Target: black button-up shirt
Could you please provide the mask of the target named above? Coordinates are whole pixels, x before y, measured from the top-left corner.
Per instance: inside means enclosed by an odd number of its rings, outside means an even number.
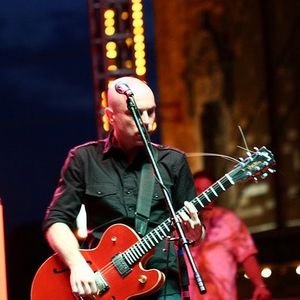
[[[116,223],[124,223],[134,228],[134,221],[137,198],[142,166],[148,159],[142,150],[130,165],[121,149],[113,146],[109,138],[84,144],[71,149],[62,169],[60,179],[52,201],[47,211],[43,224],[44,231],[55,222],[62,222],[74,229],[81,204],[86,205],[88,229],[97,237],[109,226]],[[193,180],[185,155],[179,150],[158,145],[154,145],[157,157],[158,167],[165,185],[169,190],[175,211],[181,208],[186,200],[192,200],[195,196]],[[160,184],[155,183],[152,198],[150,220],[148,225],[150,230],[156,227],[169,217]],[[162,250],[166,242],[162,242],[157,248],[155,255],[151,258],[147,266],[162,270],[169,269],[168,275],[177,269],[175,252],[172,246],[169,254]],[[177,290],[177,283],[171,282],[166,289],[171,293]]]

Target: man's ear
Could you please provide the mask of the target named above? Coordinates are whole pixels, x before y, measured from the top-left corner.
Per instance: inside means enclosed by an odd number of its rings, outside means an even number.
[[[114,115],[113,111],[110,107],[106,107],[105,109],[105,113],[107,116],[110,124],[113,125],[114,121]]]

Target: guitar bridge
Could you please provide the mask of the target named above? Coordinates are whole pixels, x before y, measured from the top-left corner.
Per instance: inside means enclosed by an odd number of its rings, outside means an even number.
[[[113,264],[121,275],[123,277],[124,277],[129,273],[130,273],[132,269],[129,266],[126,262],[122,255],[123,254],[117,254],[112,258],[112,262]]]
[[[100,295],[102,294],[109,289],[109,287],[107,283],[102,275],[99,271],[97,271],[93,274],[95,275],[95,280],[97,287],[98,291],[97,294]]]

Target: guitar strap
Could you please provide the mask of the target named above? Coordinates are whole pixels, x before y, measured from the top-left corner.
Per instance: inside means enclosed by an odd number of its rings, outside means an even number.
[[[152,198],[153,194],[155,177],[152,170],[152,165],[149,163],[145,163],[142,167],[140,182],[135,215],[135,229],[139,235],[144,236],[146,232],[149,220],[150,213],[151,209]],[[157,161],[157,153],[155,153],[155,157]]]

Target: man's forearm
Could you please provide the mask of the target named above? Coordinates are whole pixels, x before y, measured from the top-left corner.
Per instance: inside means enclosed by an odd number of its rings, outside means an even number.
[[[261,272],[260,267],[256,258],[254,255],[250,255],[244,260],[243,264],[244,270],[251,281],[254,285],[255,286],[259,286],[264,285],[264,282],[260,272]]]
[[[62,223],[55,223],[49,227],[46,233],[46,237],[50,246],[63,260],[66,264],[70,268],[77,263],[84,260],[79,250],[79,245],[77,240],[74,234],[66,224]]]

